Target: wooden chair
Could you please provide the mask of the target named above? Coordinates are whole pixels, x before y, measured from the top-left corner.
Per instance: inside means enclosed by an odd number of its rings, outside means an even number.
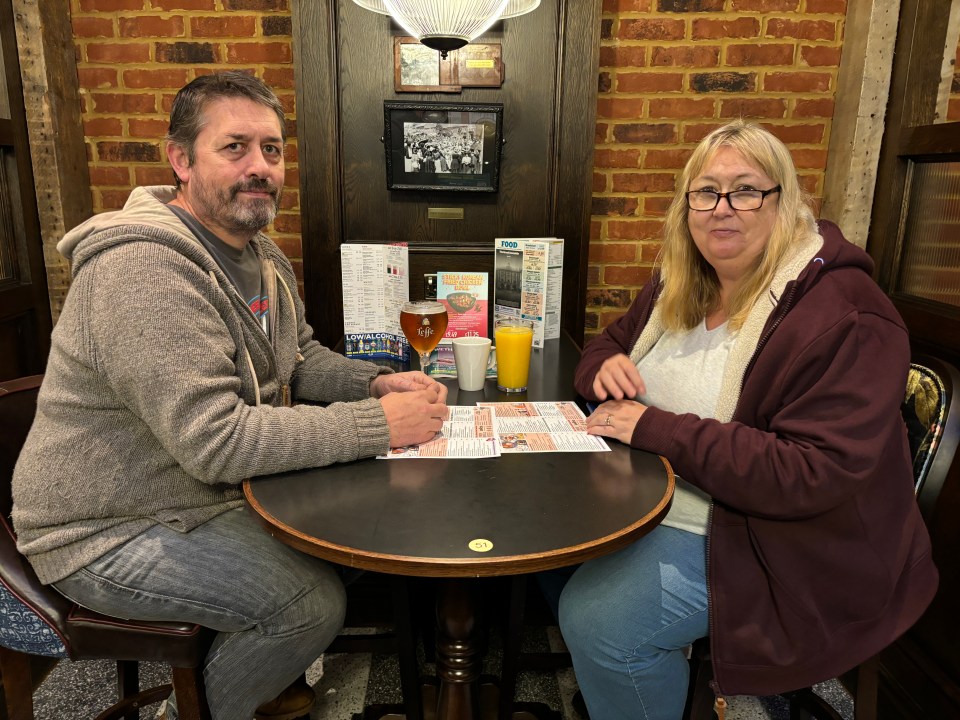
[[[201,669],[215,632],[191,623],[143,622],[112,618],[82,608],[58,593],[54,588],[41,584],[29,563],[16,549],[16,538],[9,520],[12,507],[11,484],[14,465],[35,415],[37,395],[43,377],[38,375],[0,383],[0,414],[5,429],[0,434],[0,623],[0,669],[9,720],[33,720],[32,692],[36,684],[31,672],[31,657],[41,656],[73,660],[105,659],[117,661],[119,701],[98,715],[95,720],[137,720],[141,706],[160,701],[176,688],[179,715],[182,720],[210,720]],[[173,683],[139,691],[138,663],[142,661],[164,662],[172,667]]]
[[[913,459],[916,498],[925,522],[930,526],[941,493],[955,458],[960,438],[960,411],[954,411],[953,402],[955,392],[960,388],[960,374],[953,365],[934,357],[918,356],[911,365],[904,399],[901,410],[906,426]],[[704,638],[693,645],[691,657],[690,689],[684,717],[690,720],[707,720],[713,716],[714,693],[709,686],[712,675],[708,638]],[[851,688],[855,698],[855,720],[876,720],[878,707],[879,659],[873,656],[841,679]],[[789,700],[791,720],[842,720],[842,716],[809,687],[783,694]]]

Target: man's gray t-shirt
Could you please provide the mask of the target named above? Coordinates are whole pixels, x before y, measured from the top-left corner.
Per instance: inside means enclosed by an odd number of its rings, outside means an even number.
[[[269,301],[263,281],[260,262],[253,248],[249,243],[241,250],[230,246],[213,233],[188,212],[179,206],[167,204],[168,208],[189,228],[211,254],[221,268],[231,281],[239,294],[243,298],[251,312],[258,320],[265,333],[269,336]]]

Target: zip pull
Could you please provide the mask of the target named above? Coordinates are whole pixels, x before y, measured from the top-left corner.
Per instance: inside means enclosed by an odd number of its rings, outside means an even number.
[[[297,363],[301,363],[304,362],[304,357],[299,350],[296,354],[296,359]]]
[[[289,384],[285,384],[281,386],[281,402],[284,407],[292,407],[292,398],[291,389]]]
[[[709,685],[715,696],[715,700],[713,708],[718,720],[725,720],[725,713],[728,706],[727,702],[722,695],[716,679],[711,679]]]

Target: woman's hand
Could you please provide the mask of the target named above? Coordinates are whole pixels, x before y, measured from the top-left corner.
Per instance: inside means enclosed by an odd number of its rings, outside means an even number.
[[[588,434],[613,438],[629,446],[635,427],[647,406],[637,401],[620,399],[608,401],[598,406],[594,412],[587,418],[587,430]]]
[[[646,391],[644,382],[635,364],[623,353],[609,357],[601,366],[594,379],[592,388],[596,398],[602,401],[612,398],[618,400],[635,398]]]
[[[438,401],[441,405],[447,400],[448,388],[420,371],[411,371],[407,372],[380,374],[373,378],[370,384],[370,396],[378,399],[392,392],[413,392],[428,389],[434,390],[438,395]]]

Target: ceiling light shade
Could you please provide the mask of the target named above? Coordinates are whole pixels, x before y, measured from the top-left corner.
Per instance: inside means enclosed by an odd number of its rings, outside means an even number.
[[[394,19],[411,34],[418,38],[424,45],[440,51],[443,57],[449,51],[462,47],[481,34],[501,17],[509,0],[384,0],[384,4]]]
[[[499,19],[506,19],[519,16],[530,12],[539,6],[541,0],[509,0],[505,10]]]
[[[353,0],[355,4],[368,10],[382,14],[389,15],[389,12],[385,6],[383,0]]]
[[[389,15],[411,35],[427,46],[440,51],[443,58],[450,51],[464,46],[484,32],[499,19],[522,15],[538,7],[540,0],[353,0],[357,5],[377,13]]]
[[[508,0],[506,7],[499,19],[506,19],[519,16],[528,13],[537,8],[540,4],[541,0]],[[354,0],[356,5],[380,14],[389,15],[390,11],[386,7],[384,0]]]

